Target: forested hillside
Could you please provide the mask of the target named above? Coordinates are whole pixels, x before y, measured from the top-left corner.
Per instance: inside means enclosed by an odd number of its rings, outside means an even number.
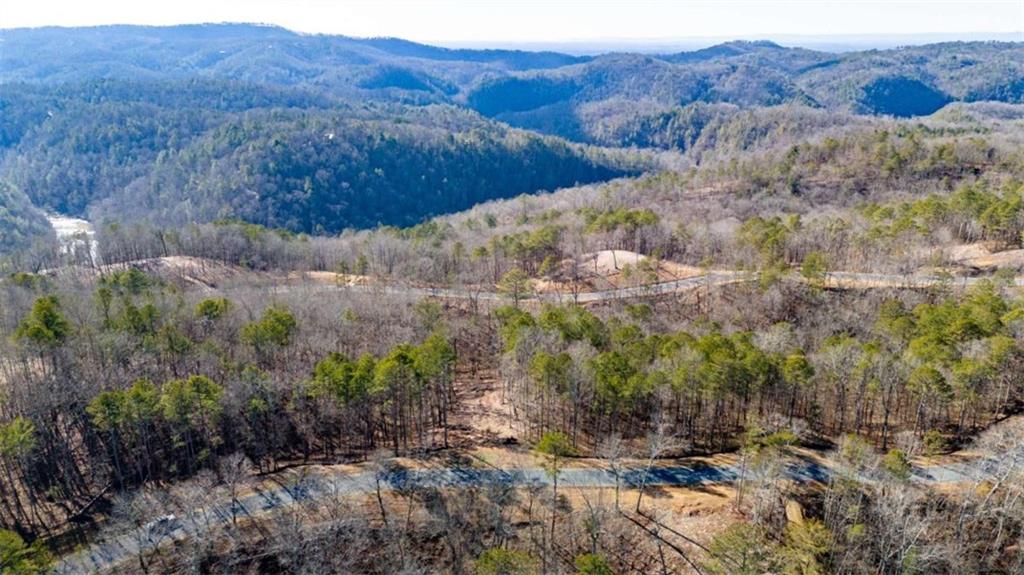
[[[143,218],[172,223],[237,218],[301,232],[335,232],[348,227],[416,224],[425,217],[468,208],[478,202],[595,181],[637,172],[646,165],[640,156],[588,148],[516,130],[451,106],[410,107],[397,104],[362,105],[344,103],[300,89],[260,89],[250,84],[193,80],[176,82],[133,83],[102,81],[53,88],[13,85],[1,89],[0,99],[10,120],[3,141],[7,148],[1,172],[43,208],[79,216],[89,213],[107,220]]]
[[[902,116],[928,115],[950,101],[1023,101],[1024,57],[1020,43],[952,43],[838,54],[782,46],[769,42],[730,42],[695,51],[660,55],[615,54],[587,57],[502,50],[448,50],[395,39],[366,39],[296,34],[280,28],[242,25],[208,25],[167,28],[121,27],[0,31],[5,48],[0,55],[0,83],[24,82],[57,84],[102,78],[149,80],[216,78],[279,86],[305,87],[343,97],[420,103],[443,102],[467,105],[488,116],[560,136],[595,142],[591,127],[596,107],[606,116],[633,116],[639,109],[667,113],[696,102],[759,106],[797,103],[854,113]]]
[[[992,100],[1021,103],[1024,53],[1019,44],[957,43],[838,55],[782,47],[769,42],[751,43],[735,42],[697,51],[662,57],[608,55],[579,65],[552,70],[484,77],[471,86],[467,95],[468,104],[483,113],[511,123],[583,140],[608,142],[606,135],[595,131],[595,123],[630,123],[638,116],[671,115],[696,102],[732,104],[747,107],[792,103],[861,114],[905,117],[931,114],[949,102]]]
[[[6,182],[0,181],[0,256],[6,256],[28,247],[35,241],[46,244],[52,240],[53,232],[42,213],[38,211],[24,194]]]
[[[615,167],[614,156],[587,151],[557,140],[486,125],[464,132],[437,126],[390,120],[353,120],[342,114],[290,115],[254,114],[226,123],[181,150],[161,158],[144,180],[134,182],[98,205],[99,213],[172,222],[208,221],[219,216],[240,219],[289,230],[321,233],[383,225],[411,226],[429,216],[461,210],[484,201],[611,178],[635,172],[622,162],[623,168]],[[426,113],[441,115],[462,112],[440,109]]]

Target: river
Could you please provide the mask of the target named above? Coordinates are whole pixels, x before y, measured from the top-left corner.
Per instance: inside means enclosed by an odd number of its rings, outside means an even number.
[[[94,266],[99,264],[99,255],[95,229],[89,221],[55,214],[48,214],[47,217],[56,234],[60,247],[61,252],[74,256],[76,260],[80,257],[87,258],[87,263]]]

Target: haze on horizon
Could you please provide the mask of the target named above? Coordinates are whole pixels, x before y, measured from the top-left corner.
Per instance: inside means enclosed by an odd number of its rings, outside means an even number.
[[[299,32],[337,34],[360,37],[388,36],[441,45],[547,45],[581,43],[634,44],[663,44],[689,39],[815,38],[816,42],[871,37],[942,39],[1024,39],[1024,0],[939,1],[901,0],[890,1],[870,0],[821,1],[791,0],[734,0],[704,1],[637,0],[628,4],[603,0],[496,0],[485,2],[462,0],[288,0],[178,0],[166,3],[143,3],[136,0],[36,0],[32,2],[9,2],[0,13],[0,29],[48,26],[89,26],[115,24],[165,25],[219,22],[244,22],[274,24]]]

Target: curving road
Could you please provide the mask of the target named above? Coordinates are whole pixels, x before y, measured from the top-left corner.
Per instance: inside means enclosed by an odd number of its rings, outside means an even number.
[[[649,297],[684,292],[701,287],[719,286],[757,280],[756,273],[731,270],[712,270],[697,276],[637,286],[576,293],[544,293],[525,296],[522,300],[546,303],[574,303],[585,304],[623,299]],[[967,277],[941,277],[933,275],[899,274],[836,271],[825,274],[824,286],[837,289],[896,288],[901,289],[918,289],[937,286],[964,288],[979,283],[987,278]],[[379,284],[339,286],[327,284],[316,284],[315,289],[326,290],[344,289],[366,293],[490,301],[505,301],[509,299],[507,295],[488,289],[424,287],[390,284]],[[89,221],[54,214],[47,216],[64,251],[70,252],[87,247],[94,267],[99,261],[95,230]],[[278,293],[294,291],[297,286],[279,285],[270,289]],[[1014,278],[1013,284],[1018,287],[1024,286],[1024,276]],[[803,282],[803,277],[793,274],[793,278]],[[304,285],[300,289],[309,289],[313,285]],[[117,265],[132,266],[132,262]]]
[[[520,300],[524,302],[590,304],[625,299],[652,297],[686,292],[705,287],[713,287],[757,281],[757,273],[731,270],[714,270],[697,276],[643,285],[577,293],[564,292],[531,294],[522,296]],[[932,275],[902,274],[891,274],[837,271],[825,274],[822,284],[829,289],[923,289],[931,287],[947,287],[955,289],[965,289],[991,279],[986,277],[943,277]],[[288,293],[301,290],[333,291],[344,290],[361,293],[448,299],[460,299],[493,302],[511,300],[511,296],[500,292],[484,289],[408,286],[397,284],[367,284],[335,285],[321,284],[279,285],[270,288],[271,293]],[[1018,287],[1024,286],[1024,276],[1014,278],[1012,284]],[[799,281],[808,281],[795,274],[790,278]]]
[[[208,531],[231,524],[233,511],[238,518],[263,516],[303,501],[373,493],[376,488],[376,477],[372,472],[342,473],[308,479],[299,482],[243,496],[234,504],[228,500],[181,518],[171,516],[94,544],[62,559],[54,569],[55,573],[66,575],[102,572],[122,563],[135,560],[140,550],[148,552],[172,541],[201,536]],[[739,464],[712,465],[700,463],[688,465],[677,465],[623,469],[618,478],[609,468],[565,468],[558,477],[560,486],[580,488],[614,487],[617,483],[623,487],[653,486],[676,487],[731,483],[741,478]],[[492,484],[520,486],[549,486],[552,478],[542,469],[456,468],[433,469],[395,469],[383,474],[381,480],[382,489],[390,491],[419,488],[454,488]],[[912,481],[923,484],[972,481],[981,476],[981,471],[971,464],[957,464],[915,468]],[[798,459],[789,463],[784,470],[785,478],[801,483],[828,481],[835,473],[830,467],[809,459]],[[876,481],[873,476],[862,476],[863,481]]]

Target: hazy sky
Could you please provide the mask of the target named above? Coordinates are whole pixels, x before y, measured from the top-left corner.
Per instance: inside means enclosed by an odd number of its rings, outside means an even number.
[[[58,25],[71,26],[119,23],[160,24],[211,22],[261,22],[277,24],[298,31],[342,34],[356,36],[396,36],[420,41],[475,42],[555,42],[602,39],[657,39],[699,37],[757,37],[792,34],[817,36],[835,34],[1002,33],[1024,31],[1024,0],[848,0],[844,1],[800,0],[674,0],[301,0],[0,0],[0,28]]]

